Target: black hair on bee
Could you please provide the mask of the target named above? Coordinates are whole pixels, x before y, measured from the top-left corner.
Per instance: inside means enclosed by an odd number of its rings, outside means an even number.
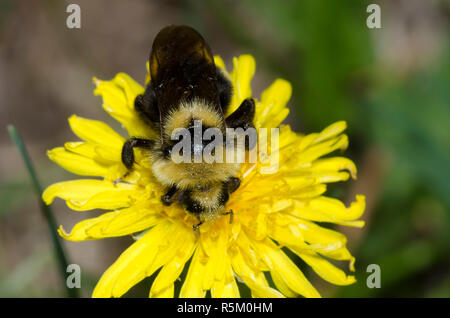
[[[122,150],[122,161],[128,169],[132,169],[134,158],[133,147],[148,149],[152,163],[152,170],[156,178],[167,190],[161,199],[165,206],[177,202],[183,205],[187,212],[196,216],[199,222],[194,229],[204,222],[214,220],[221,215],[232,214],[232,211],[225,211],[225,206],[231,193],[239,187],[240,183],[238,176],[240,164],[223,162],[203,163],[186,162],[176,163],[170,157],[172,149],[177,141],[170,138],[176,128],[193,129],[195,121],[201,121],[203,129],[216,128],[226,135],[226,128],[252,128],[255,109],[254,99],[246,99],[228,118],[224,117],[229,107],[233,88],[231,82],[223,72],[215,66],[213,55],[209,46],[200,34],[191,27],[172,25],[161,30],[154,40],[149,60],[151,80],[144,93],[135,98],[135,109],[141,118],[159,132],[159,138],[152,140],[134,137],[126,141]],[[195,149],[201,149],[205,146],[204,139],[200,145],[192,144]],[[248,142],[245,147],[249,148]]]

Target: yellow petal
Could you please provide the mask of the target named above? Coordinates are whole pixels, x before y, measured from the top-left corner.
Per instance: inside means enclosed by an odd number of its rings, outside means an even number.
[[[347,148],[348,144],[348,137],[345,135],[341,135],[337,137],[311,146],[310,146],[300,153],[297,161],[296,162],[298,166],[313,162],[315,160],[338,149],[342,150]]]
[[[274,283],[278,290],[280,290],[282,294],[288,297],[294,298],[298,296],[298,294],[291,290],[287,284],[285,282],[277,271],[271,271],[271,276]]]
[[[256,284],[253,281],[244,279],[244,281],[249,288],[251,289],[252,293],[252,297],[257,298],[284,298],[283,294],[282,294],[278,291],[268,286],[264,286]]]
[[[113,117],[127,127],[135,117],[132,110],[128,105],[128,102],[124,91],[117,85],[112,81],[105,81],[94,78],[94,82],[97,88],[94,91],[94,95],[102,97],[103,101],[103,108]]]
[[[268,235],[279,243],[284,245],[305,246],[304,239],[299,225],[293,222],[289,222],[290,220],[288,215],[284,215],[287,220],[282,223],[284,224],[277,224],[277,220],[273,217],[270,218],[271,220],[268,227],[269,230]],[[279,219],[283,218],[280,215]]]
[[[62,226],[58,229],[59,234],[64,238],[70,241],[79,241],[99,239],[109,237],[114,237],[128,235],[142,231],[151,227],[160,222],[162,219],[156,208],[152,209],[141,205],[119,210],[113,212],[105,213],[98,217],[85,220],[78,223],[74,226],[70,233],[66,233]]]
[[[313,244],[320,244],[324,246],[335,245],[338,241],[344,247],[347,241],[346,237],[342,233],[329,229],[324,228],[312,222],[305,220],[300,220],[298,223],[298,227],[300,232],[302,236],[308,243]]]
[[[151,79],[151,77],[149,67],[149,61],[147,61],[146,64],[146,69],[147,71],[145,79],[145,84],[146,86],[150,83]]]
[[[344,235],[338,232],[323,228],[311,222],[304,220],[293,220],[291,216],[285,215],[272,215],[271,219],[269,236],[281,244],[295,250],[299,253],[318,253],[332,259],[339,260],[346,260],[350,261],[349,265],[351,270],[354,262],[354,258],[346,248],[346,239]]]
[[[291,250],[300,257],[321,277],[325,280],[335,285],[348,285],[356,282],[355,276],[347,275],[346,276],[345,272],[333,265],[328,261],[319,255],[313,252],[305,252],[305,250],[300,250],[294,247]]]
[[[318,184],[316,185],[310,186],[302,188],[295,189],[291,189],[290,194],[291,194],[291,198],[300,199],[308,199],[316,197],[321,195],[326,192],[327,188],[325,184]]]
[[[224,71],[226,72],[227,71],[226,68],[225,64],[223,60],[220,56],[216,55],[215,57],[214,55],[214,61],[216,66],[220,68]]]
[[[293,219],[292,216],[280,213],[280,214],[271,215],[270,232],[269,236],[278,242],[291,248],[295,247],[296,251],[313,252],[317,252],[329,258],[337,260],[349,260],[351,267],[354,259],[346,247],[347,239],[342,233],[321,227],[315,223],[300,219]],[[304,243],[308,241],[308,245]]]
[[[257,240],[261,240],[267,236],[267,230],[268,214],[266,213],[267,209],[268,208],[261,207],[261,212],[256,214],[256,218],[255,216],[250,216],[248,224],[246,224],[246,233],[250,234],[253,237]]]
[[[143,87],[128,75],[124,73],[119,73],[114,77],[113,82],[124,92],[128,107],[131,111],[131,122],[127,122],[127,125],[124,124],[130,136],[143,137],[149,139],[154,139],[159,137],[159,131],[154,130],[145,120],[142,120],[135,110],[134,104],[137,96],[144,93],[144,87]]]
[[[230,263],[229,259],[230,258],[226,257],[221,260],[224,264],[225,270],[225,274],[222,279],[216,279],[213,284],[211,290],[211,296],[214,298],[236,298],[240,297],[239,289],[233,275],[233,272]]]
[[[346,208],[343,203],[338,200],[322,196],[317,198],[306,201],[296,200],[294,209],[286,212],[287,213],[300,218],[320,222],[329,222],[349,226],[360,227],[364,226],[364,221],[356,220],[363,214],[365,207],[365,197],[362,195],[356,195],[356,201],[351,204],[349,208]]]
[[[268,240],[262,242],[254,241],[254,245],[257,249],[259,256],[264,259],[266,263],[272,271],[277,271],[287,286],[293,291],[306,297],[320,297],[320,295],[317,291],[306,278],[297,266],[291,261],[287,255]]]
[[[123,89],[127,102],[128,106],[130,109],[134,109],[134,102],[137,95],[144,93],[144,87],[142,86],[133,79],[127,74],[123,72],[119,73],[114,77],[113,82],[118,86]]]
[[[129,107],[127,99],[125,93],[113,80],[109,81],[100,80],[94,77],[93,81],[96,86],[94,91],[94,95],[103,97],[103,101],[107,108],[112,107],[111,110],[112,112],[124,115],[131,114],[131,108]]]
[[[247,231],[241,230],[237,239],[235,242],[237,246],[240,253],[245,260],[246,264],[247,264],[255,270],[260,271],[268,271],[269,269],[262,258],[260,258],[257,252],[252,243],[254,241],[248,236]]]
[[[251,85],[251,80],[255,72],[255,61],[252,55],[242,55],[237,58],[233,58],[233,65],[234,67],[232,72],[230,75],[232,81],[233,87],[233,93],[231,102],[228,110],[226,116],[230,115],[235,110],[239,107],[243,100],[252,96]]]
[[[181,289],[179,297],[182,298],[203,298],[207,292],[203,288],[203,281],[204,275],[206,268],[206,264],[207,256],[204,252],[202,248],[197,248],[191,261],[187,275]]]
[[[134,109],[134,100],[137,95],[143,92],[143,88],[126,75],[119,73],[112,81],[103,81],[93,78],[96,85],[94,92],[95,95],[100,95],[103,100],[103,107],[109,114],[123,125],[127,130],[130,136],[134,136],[143,137],[151,139],[158,134],[150,126],[140,119]]]
[[[51,150],[47,151],[48,158],[66,170],[75,174],[85,176],[104,176],[108,175],[109,171],[108,166],[104,165],[93,159],[89,158],[67,151],[62,147],[58,147]]]
[[[230,258],[233,270],[239,278],[241,280],[250,288],[253,297],[264,298],[281,298],[284,296],[276,290],[270,287],[269,286],[263,272],[257,269],[256,270],[256,266],[250,266],[246,260],[251,259],[251,256],[244,256],[245,253],[250,251],[244,251],[238,248],[234,248],[230,254]]]
[[[149,297],[154,298],[173,298],[174,296],[174,284],[170,284],[170,286],[164,289],[158,293],[153,293],[151,291]]]
[[[277,79],[261,94],[261,102],[257,104],[255,115],[255,128],[266,127],[278,127],[288,114],[289,110],[285,107],[291,96],[292,90],[291,84],[285,80],[281,79]]]
[[[118,259],[102,276],[94,290],[93,297],[120,297],[125,293],[133,286],[146,277],[152,274],[147,271],[160,251],[162,247],[166,248],[167,239],[171,237],[175,228],[171,222],[167,221],[162,221],[150,230],[124,252],[121,255]]]
[[[114,131],[113,129],[106,124],[100,121],[86,119],[73,115],[69,119],[69,123],[74,133],[80,138],[86,141],[96,144],[102,145],[110,149],[115,149],[120,152],[125,141],[125,139]]]
[[[350,175],[346,172],[341,172],[321,170],[313,170],[306,168],[308,169],[291,169],[289,175],[289,179],[296,179],[300,181],[307,180],[313,180],[314,182],[319,184],[336,182],[349,180],[348,179]]]
[[[285,173],[282,177],[282,181],[286,183],[289,187],[290,192],[293,194],[297,194],[297,192],[306,191],[304,190],[310,189],[314,186],[318,185],[318,180],[315,179],[309,176],[304,174],[294,173],[293,170],[288,171],[290,172]]]
[[[325,171],[329,172],[336,171],[346,170],[351,173],[352,178],[356,178],[357,171],[356,166],[353,161],[347,158],[341,157],[333,157],[329,158],[320,159],[316,160],[309,169],[312,171]]]
[[[218,229],[211,231],[211,230],[204,234],[200,239],[201,243],[201,247],[204,251],[204,254],[207,255],[204,260],[205,264],[205,270],[203,274],[203,280],[202,287],[205,291],[211,289],[214,282],[216,280],[222,281],[226,271],[226,264],[223,259],[227,258],[226,252],[227,248],[226,244],[228,239],[228,233],[224,231],[223,227]],[[210,233],[217,231],[218,235],[213,237]]]
[[[303,135],[292,131],[290,126],[288,125],[283,124],[279,126],[280,132],[280,149],[297,141],[303,138]]]
[[[70,207],[77,210],[87,210],[95,208],[106,209],[115,209],[128,206],[131,201],[131,195],[137,192],[136,191],[133,185],[125,183],[119,183],[115,185],[113,183],[105,181],[88,179],[77,179],[79,180],[74,180],[56,183],[48,187],[44,192],[42,196],[45,203],[50,205],[56,197],[66,200]]]
[[[360,218],[364,211],[365,207],[365,197],[362,195],[356,195],[356,201],[351,203],[350,207],[347,208],[340,200],[323,196],[317,198],[310,201],[306,206],[314,210],[321,211],[326,214],[334,216],[337,219],[345,221],[349,221],[354,220]]]
[[[95,145],[91,143],[85,142],[67,142],[64,144],[64,148],[68,151],[88,158],[95,159],[99,156],[98,155],[95,150]]]
[[[94,195],[89,198],[85,200],[74,200],[70,199],[65,202],[71,209],[79,211],[85,211],[94,209],[98,209],[111,210],[131,206],[134,201],[132,196],[136,193],[136,190],[125,190],[121,191],[113,190],[108,191],[104,191]]]
[[[115,151],[108,147],[87,142],[66,142],[63,147],[68,151],[82,156],[88,158],[92,159],[102,165],[110,166],[112,165],[121,163],[121,155],[119,151]]]
[[[192,255],[193,251],[195,250],[196,244],[196,239],[191,231],[189,232],[185,232],[183,237],[181,238],[179,242],[173,242],[175,243],[179,243],[179,246],[174,246],[172,249],[174,250],[175,254],[171,260],[166,263],[158,274],[153,283],[151,289],[150,293],[150,297],[157,297],[170,287],[180,275],[186,263]]]
[[[278,113],[273,116],[268,118],[263,125],[266,127],[269,127],[274,128],[279,127],[282,122],[288,115],[290,111],[290,110],[286,108],[284,109],[283,109]]]
[[[314,141],[314,143],[319,143],[334,137],[338,135],[344,131],[347,127],[347,125],[345,121],[340,121],[334,123],[327,127],[318,134]]]

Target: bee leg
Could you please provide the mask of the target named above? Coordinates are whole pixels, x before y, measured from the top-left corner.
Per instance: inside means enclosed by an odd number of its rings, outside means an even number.
[[[132,137],[132,138],[128,139],[123,146],[122,151],[121,158],[123,163],[129,170],[131,169],[134,162],[134,154],[133,149],[137,147],[140,148],[149,149],[153,146],[154,142],[154,141],[146,139]]]
[[[169,206],[179,198],[182,194],[183,193],[177,191],[179,190],[175,187],[177,186],[172,186],[161,198],[162,203],[167,206]]]
[[[152,124],[159,122],[159,110],[156,103],[156,95],[153,89],[150,85],[143,94],[137,96],[134,103],[134,107],[140,118]]]
[[[226,183],[228,191],[230,194],[236,191],[239,187],[241,182],[239,178],[233,177],[230,177]]]
[[[227,127],[236,129],[240,128],[246,131],[250,128],[253,128],[248,132],[246,132],[247,137],[245,141],[245,147],[247,151],[254,148],[257,140],[256,136],[256,132],[254,129],[253,121],[255,113],[255,101],[251,98],[246,98],[241,104],[234,112],[225,119],[226,125]]]
[[[121,177],[116,179],[116,180],[113,181],[113,185],[115,186],[119,183],[123,181],[123,179],[127,177],[129,173],[128,171],[124,176]]]
[[[234,112],[225,119],[227,127],[234,128],[241,128],[246,129],[253,126],[252,122],[254,118],[255,112],[255,101],[251,98],[246,98],[241,104]]]
[[[193,230],[196,235],[198,235],[198,231],[199,227],[203,224],[203,221],[201,221],[197,224],[193,225]]]
[[[230,210],[222,214],[223,216],[228,215],[230,215],[230,219],[229,224],[232,224],[234,217],[234,213],[232,209],[230,209]]]

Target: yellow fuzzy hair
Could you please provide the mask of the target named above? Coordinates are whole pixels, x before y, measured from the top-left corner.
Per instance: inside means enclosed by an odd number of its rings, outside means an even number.
[[[170,140],[172,132],[177,128],[185,128],[188,126],[192,119],[202,121],[202,125],[209,127],[214,127],[219,128],[223,133],[225,130],[225,125],[223,115],[203,101],[204,100],[196,99],[194,101],[180,104],[179,108],[171,111],[163,120],[163,131],[165,140]]]
[[[161,153],[156,150],[152,152],[151,161],[152,159],[152,170],[156,178],[164,185],[168,187],[175,185],[180,189],[191,189],[198,185],[207,185],[215,183],[225,182],[231,177],[236,177],[239,171],[240,165],[239,163],[219,163],[215,162],[209,163],[204,162],[200,163],[175,163],[170,158],[166,159]],[[159,148],[157,144],[155,148],[155,149]],[[156,144],[160,143],[158,139]]]
[[[192,191],[190,195],[192,199],[200,203],[203,208],[203,212],[199,215],[197,215],[202,222],[206,222],[215,220],[222,215],[225,209],[220,205],[221,194],[223,186],[222,183],[217,183],[209,187],[208,191],[196,190]]]

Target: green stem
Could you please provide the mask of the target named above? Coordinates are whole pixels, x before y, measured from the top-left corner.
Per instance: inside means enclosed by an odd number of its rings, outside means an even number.
[[[66,272],[68,264],[67,258],[59,237],[56,230],[57,227],[56,222],[50,207],[45,204],[41,198],[43,191],[36,174],[26,148],[16,128],[12,125],[8,125],[7,129],[13,141],[19,150],[28,172],[31,178],[33,188],[39,199],[40,207],[50,231],[55,252],[58,262],[61,277],[65,285],[66,279]],[[68,297],[79,297],[77,288],[70,288],[66,287]]]

